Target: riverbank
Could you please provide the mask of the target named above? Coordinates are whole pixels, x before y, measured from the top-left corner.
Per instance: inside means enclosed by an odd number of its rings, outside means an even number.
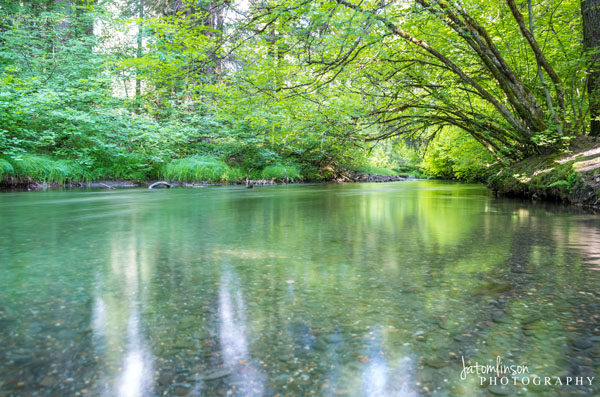
[[[574,142],[567,153],[558,153],[547,155],[531,157],[503,169],[489,179],[488,186],[495,194],[511,197],[517,197],[538,200],[559,201],[565,203],[583,206],[600,207],[600,139],[587,137]]]
[[[274,179],[259,179],[239,180],[217,183],[208,181],[190,182],[164,181],[171,187],[195,187],[229,185],[241,185],[256,186],[286,184],[308,183],[321,182],[336,182],[340,183],[349,182],[387,182],[404,181],[410,178],[408,176],[369,174],[348,174],[342,178],[314,181],[310,180],[290,182]],[[60,184],[29,180],[24,181],[15,179],[3,179],[0,183],[0,191],[5,190],[29,190],[27,191],[62,188],[83,188],[106,189],[143,187],[149,187],[159,181],[157,180],[141,181],[127,180],[105,180],[88,182],[68,183]]]

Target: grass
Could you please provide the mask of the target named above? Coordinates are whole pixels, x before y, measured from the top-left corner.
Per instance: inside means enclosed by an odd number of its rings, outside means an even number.
[[[167,180],[183,182],[197,182],[201,181],[214,182],[223,182],[243,179],[243,173],[240,168],[231,167],[223,161],[213,157],[207,156],[195,156],[174,160],[163,167],[162,176]]]
[[[0,181],[5,176],[11,175],[15,172],[12,166],[7,160],[0,158]]]
[[[281,181],[294,181],[302,179],[300,172],[296,167],[289,165],[276,164],[274,165],[268,166],[262,170],[261,175],[262,179],[267,179]]]
[[[0,174],[3,170],[11,169],[2,165],[5,161],[12,168],[12,172],[8,172],[5,174],[11,174],[21,181],[30,180],[40,182],[62,184],[69,182],[73,182],[90,181],[92,178],[91,174],[75,161],[71,160],[55,160],[45,156],[27,155],[21,156],[23,157],[0,161]]]

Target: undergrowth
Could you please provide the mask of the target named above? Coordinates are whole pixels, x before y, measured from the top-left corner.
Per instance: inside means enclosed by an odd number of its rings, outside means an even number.
[[[21,181],[35,181],[49,183],[63,184],[69,182],[87,182],[93,179],[93,175],[74,160],[56,160],[48,157],[36,155],[25,155],[20,157],[0,160],[0,175],[5,176],[9,175]]]
[[[241,169],[227,165],[224,161],[208,156],[193,156],[172,161],[163,167],[162,176],[167,180],[183,182],[205,181],[212,182],[225,182],[243,179],[243,173]]]
[[[280,181],[288,181],[293,182],[302,179],[300,172],[295,166],[287,165],[278,164],[272,165],[266,167],[262,170],[261,175],[263,179],[268,179]]]

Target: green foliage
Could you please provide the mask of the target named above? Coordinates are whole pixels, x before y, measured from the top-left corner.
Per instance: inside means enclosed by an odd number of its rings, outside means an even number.
[[[547,186],[550,187],[563,186],[567,186],[568,188],[569,184],[568,181],[564,180],[561,180],[554,182]]]
[[[422,166],[426,173],[435,177],[445,179],[456,179],[466,181],[485,181],[488,177],[493,169],[495,161],[491,154],[487,151],[477,142],[467,134],[457,129],[447,128],[438,135],[429,145],[424,157]]]
[[[534,184],[544,186],[544,183],[548,188],[555,187],[564,188],[571,193],[579,181],[580,177],[578,173],[572,168],[572,164],[570,162],[554,167],[547,175],[542,175],[537,178],[534,178]],[[535,180],[539,178],[539,182]]]
[[[302,179],[300,172],[295,166],[287,165],[277,164],[268,166],[262,170],[261,174],[262,178],[267,179],[287,182],[288,181],[296,181]]]
[[[360,166],[356,168],[356,171],[366,174],[388,175],[398,175],[396,174],[398,173],[393,170],[381,167],[377,167],[372,165],[363,165],[365,166]]]
[[[207,156],[194,156],[186,158],[174,160],[164,166],[162,172],[162,176],[168,180],[184,182],[197,182],[201,181],[208,182],[223,182],[239,180],[243,179],[243,172],[238,168],[230,167],[223,161],[213,157]]]
[[[409,178],[422,179],[428,179],[432,177],[425,173],[420,166],[414,165],[408,165],[403,165],[396,168],[395,167],[395,171],[397,175]]]

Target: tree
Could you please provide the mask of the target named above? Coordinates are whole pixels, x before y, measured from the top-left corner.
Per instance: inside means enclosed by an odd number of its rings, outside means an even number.
[[[447,125],[461,128],[496,155],[516,159],[562,144],[566,137],[580,133],[584,124],[575,89],[583,82],[577,74],[578,44],[572,33],[578,33],[577,20],[580,5],[572,1],[547,0],[536,5],[526,17],[514,0],[508,0],[503,4],[478,0],[438,1],[416,0],[414,4],[367,1],[330,0],[318,2],[298,1],[270,1],[267,5],[254,8],[248,25],[259,31],[276,24],[285,31],[288,63],[283,67],[296,70],[279,88],[297,95],[308,89],[326,91],[337,85],[346,86],[345,95],[361,97],[360,102],[369,111],[356,112],[355,123],[379,126],[378,133],[371,132],[364,139],[379,139],[401,134],[432,136]],[[533,32],[533,19],[543,26],[544,44],[540,46]],[[565,80],[572,83],[572,90],[567,90]]]
[[[145,17],[144,6],[144,0],[138,0],[137,4],[138,18],[137,29],[138,29],[136,41],[136,57],[138,60],[142,58],[143,54],[143,48],[144,26],[143,22]],[[141,93],[141,80],[139,70],[136,69],[135,86],[135,94],[136,100],[140,101]]]
[[[583,35],[585,48],[589,57],[589,71],[587,83],[587,87],[589,102],[590,120],[590,136],[600,136],[600,40],[600,0],[583,0],[581,4],[581,9],[583,24]]]

